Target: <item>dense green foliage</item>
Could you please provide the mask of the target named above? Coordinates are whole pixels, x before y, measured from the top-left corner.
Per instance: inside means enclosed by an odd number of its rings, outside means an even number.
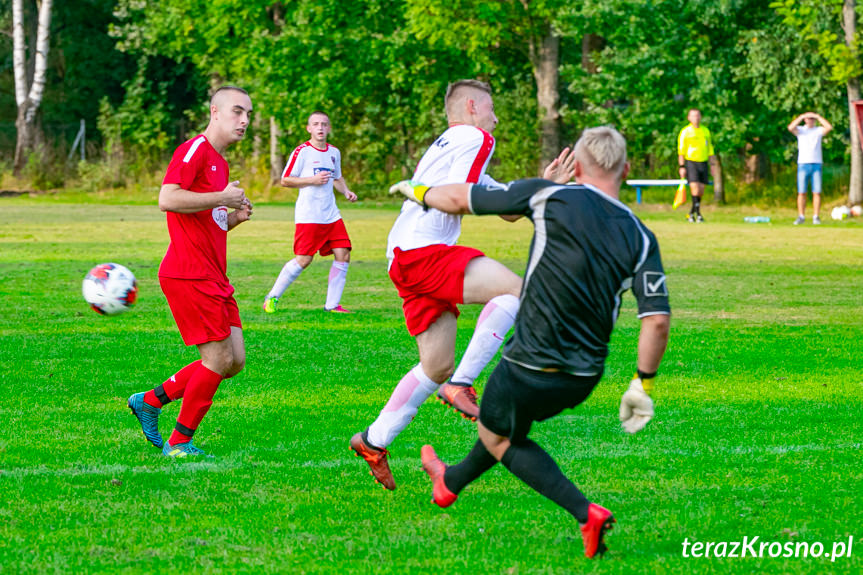
[[[560,37],[561,142],[571,143],[585,127],[605,123],[616,125],[628,139],[635,176],[675,177],[675,140],[689,106],[701,106],[726,167],[730,200],[784,198],[797,144],[784,128],[796,114],[812,108],[828,118],[838,129],[825,143],[827,163],[847,164],[849,126],[843,81],[860,70],[859,55],[842,46],[836,0],[829,3],[745,0],[591,0],[575,3],[554,0],[430,2],[426,0],[314,0],[89,0],[55,7],[49,80],[43,112],[50,143],[67,145],[79,118],[86,118],[93,138],[88,165],[62,167],[63,149],[29,171],[45,188],[61,183],[90,190],[157,181],[166,157],[180,141],[205,126],[207,94],[212,87],[231,82],[251,91],[257,115],[249,140],[232,152],[232,164],[259,176],[259,187],[267,185],[269,117],[281,128],[279,151],[284,154],[306,138],[305,119],[313,109],[327,109],[334,121],[332,141],[342,149],[348,178],[361,195],[378,195],[389,182],[411,172],[427,143],[445,127],[442,99],[448,81],[475,76],[493,84],[500,120],[494,175],[501,180],[537,173],[540,114],[528,47],[550,24]],[[10,89],[0,92],[3,103],[1,150],[7,154],[14,134],[14,104]],[[3,84],[11,87],[11,41],[0,39]],[[827,188],[841,194],[844,177],[827,180]]]
[[[858,287],[862,281],[863,227],[858,220],[795,228],[791,209],[768,212],[777,225],[744,225],[740,209],[706,210],[709,223],[695,227],[666,211],[641,211],[662,245],[674,311],[671,342],[656,385],[657,416],[641,434],[627,437],[616,422],[619,399],[634,368],[637,331],[634,300],[626,295],[604,380],[583,406],[538,425],[532,434],[592,499],[610,508],[620,521],[607,540],[611,551],[604,561],[585,561],[577,526],[567,514],[500,469],[490,471],[445,512],[429,503],[430,486],[419,465],[419,447],[432,442],[446,462],[458,461],[475,441],[475,428],[430,400],[391,448],[398,489],[388,493],[372,482],[364,463],[348,452],[348,438],[371,422],[399,378],[416,363],[416,349],[403,324],[400,301],[386,274],[385,239],[396,210],[346,206],[343,211],[355,246],[344,302],[356,314],[333,316],[321,311],[329,260],[316,261],[289,290],[276,315],[264,315],[259,305],[291,248],[290,206],[259,205],[252,220],[229,234],[229,267],[244,323],[249,363],[243,373],[223,384],[196,440],[216,457],[202,462],[169,462],[144,440],[124,402],[129,395],[159,383],[197,355],[183,346],[157,283],[156,270],[168,241],[163,217],[154,206],[63,204],[62,196],[1,201],[6,220],[0,239],[0,296],[5,305],[0,324],[4,390],[0,401],[0,571],[12,573],[139,573],[143,572],[320,573],[853,573],[863,571],[860,448],[862,395],[859,365],[863,323]],[[682,541],[742,541],[743,536],[781,543],[855,541],[851,558],[683,559]],[[125,263],[138,275],[141,299],[130,313],[110,318],[95,315],[81,300],[80,282],[89,267],[104,260]],[[463,239],[520,272],[524,269],[531,224],[466,217]],[[464,306],[457,349],[462,354],[480,309]],[[178,405],[166,407],[161,432],[168,433]]]

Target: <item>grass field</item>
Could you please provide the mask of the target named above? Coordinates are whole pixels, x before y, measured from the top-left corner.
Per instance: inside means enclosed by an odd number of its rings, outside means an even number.
[[[253,221],[229,234],[229,270],[243,317],[248,356],[246,371],[223,385],[195,440],[216,457],[199,462],[171,462],[146,442],[124,403],[131,393],[152,388],[197,356],[182,344],[157,283],[156,272],[167,243],[164,216],[153,206],[74,204],[25,198],[1,200],[0,263],[2,390],[0,397],[0,572],[499,573],[847,573],[863,571],[863,445],[861,351],[863,347],[863,225],[858,221],[792,227],[792,211],[773,211],[774,224],[743,224],[744,209],[707,211],[708,224],[691,226],[663,207],[638,210],[660,240],[674,309],[671,340],[655,393],[657,416],[643,433],[627,437],[617,422],[618,401],[634,369],[637,328],[633,298],[627,295],[603,382],[585,404],[535,428],[533,434],[591,499],[612,510],[620,521],[608,539],[610,553],[602,561],[586,561],[576,523],[499,467],[468,488],[446,512],[429,503],[430,485],[419,465],[419,448],[431,441],[445,461],[459,461],[475,440],[475,428],[430,400],[392,447],[391,463],[399,488],[388,493],[372,482],[364,462],[348,452],[348,438],[371,422],[401,375],[417,362],[415,348],[402,323],[400,302],[385,272],[384,245],[396,208],[349,207],[343,211],[355,245],[344,302],[354,316],[324,314],[322,308],[329,262],[319,260],[290,288],[277,315],[264,315],[259,305],[291,248],[290,206],[258,205]],[[112,318],[96,316],[80,298],[80,281],[91,266],[106,260],[125,264],[139,277],[140,300],[134,311]],[[751,558],[684,558],[682,542],[738,542],[758,536],[760,542],[822,543],[830,554],[833,543],[855,538],[850,558]],[[510,225],[493,218],[466,218],[462,243],[478,247],[522,273],[532,228],[527,221]],[[479,309],[467,306],[460,320],[459,355],[465,348]],[[166,407],[161,430],[167,436],[179,406]]]

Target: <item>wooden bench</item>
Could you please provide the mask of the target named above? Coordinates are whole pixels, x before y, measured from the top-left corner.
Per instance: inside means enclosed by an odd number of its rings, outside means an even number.
[[[650,180],[645,179],[641,180],[637,179],[633,179],[629,180],[626,180],[626,184],[636,189],[636,196],[638,205],[642,203],[642,187],[677,187],[682,183],[686,183],[686,180],[676,179]]]

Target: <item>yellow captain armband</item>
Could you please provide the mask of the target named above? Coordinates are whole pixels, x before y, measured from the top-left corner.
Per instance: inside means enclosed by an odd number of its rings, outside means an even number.
[[[425,204],[424,198],[426,194],[430,187],[422,184],[415,184],[414,185],[412,181],[413,187],[413,192],[415,197],[420,203]]]
[[[653,392],[654,388],[654,380],[656,376],[656,373],[649,374],[637,370],[637,372],[633,378],[641,380],[643,391],[649,395]]]
[[[425,195],[429,189],[429,187],[417,181],[407,180],[403,180],[391,186],[389,190],[389,194],[401,194],[410,200],[420,204],[426,209],[428,209],[428,207],[424,200]]]
[[[650,378],[646,379],[642,379],[642,386],[645,392],[649,395],[651,395],[654,389],[654,378]]]

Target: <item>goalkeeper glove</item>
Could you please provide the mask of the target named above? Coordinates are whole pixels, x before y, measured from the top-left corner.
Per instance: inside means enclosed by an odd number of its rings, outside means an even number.
[[[619,415],[623,429],[627,432],[633,434],[643,429],[654,415],[653,402],[647,392],[653,390],[652,379],[642,379],[637,377],[631,381],[628,390],[622,396]]]
[[[391,186],[389,190],[389,193],[394,195],[400,193],[404,195],[408,199],[423,206],[424,208],[428,209],[428,207],[424,200],[425,195],[429,188],[429,187],[419,182],[411,180],[403,180]]]

